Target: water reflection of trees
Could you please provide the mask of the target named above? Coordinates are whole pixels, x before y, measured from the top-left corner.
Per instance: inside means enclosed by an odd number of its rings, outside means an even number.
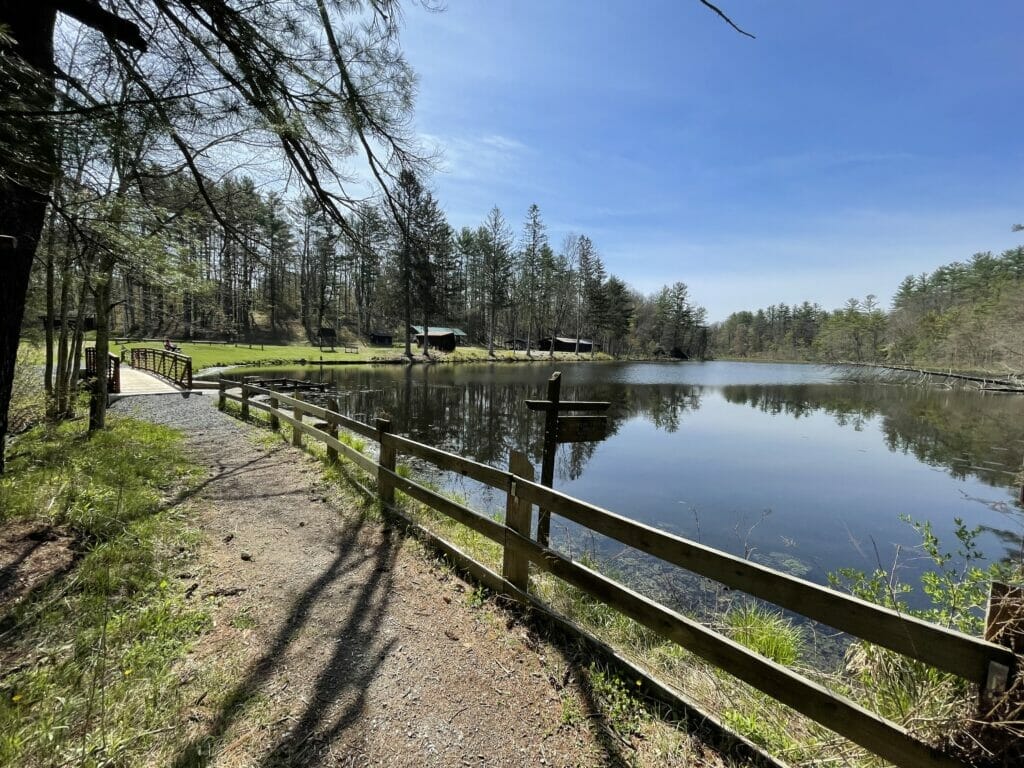
[[[720,388],[727,402],[750,406],[768,414],[803,418],[820,411],[831,415],[839,425],[860,429],[877,416],[888,449],[910,454],[926,464],[944,467],[957,480],[973,476],[992,486],[1007,488],[1022,481],[1021,468],[1024,457],[1024,400],[1015,396],[986,396],[975,392],[873,384],[731,385]],[[541,458],[543,417],[526,409],[524,399],[543,399],[551,370],[544,366],[431,366],[357,367],[264,371],[264,375],[303,376],[330,381],[341,392],[340,405],[344,413],[366,420],[386,413],[392,420],[395,430],[412,438],[498,466],[505,462],[511,450],[524,450],[536,464]],[[700,408],[702,387],[676,384],[573,383],[565,378],[562,387],[562,400],[606,400],[612,404],[608,414],[608,436],[614,436],[628,420],[639,415],[659,429],[671,432],[679,430],[687,414]],[[557,468],[562,479],[578,479],[599,443],[580,443],[561,446]]]
[[[341,412],[365,420],[387,414],[395,431],[415,439],[500,467],[512,450],[523,450],[535,464],[540,464],[543,444],[543,416],[526,410],[525,399],[544,399],[549,370],[499,366],[489,367],[407,366],[384,369],[355,368],[306,371],[308,377],[330,380],[340,393]],[[678,431],[686,414],[700,407],[700,388],[676,385],[574,384],[563,380],[561,395],[562,400],[602,400],[610,402],[607,436],[614,436],[628,419],[640,415],[664,431]],[[556,469],[561,480],[579,478],[599,443],[587,442],[560,446]],[[294,371],[273,374],[295,376]]]
[[[868,420],[878,417],[885,442],[890,450],[910,454],[923,463],[943,467],[954,477],[962,480],[971,475],[992,486],[1007,487],[1019,482],[1024,448],[1024,401],[1015,396],[997,395],[986,396],[975,392],[934,390],[929,388],[855,384],[811,385],[786,386],[728,386],[723,388],[724,397],[731,403],[747,405],[773,415],[784,414],[800,418],[819,411],[832,415],[838,424],[861,429]]]
[[[751,406],[766,413],[803,418],[815,412],[824,412],[833,416],[838,424],[859,429],[869,420],[878,417],[885,442],[890,450],[912,455],[921,462],[944,468],[950,475],[960,480],[973,477],[991,486],[1010,489],[1015,502],[998,501],[988,504],[1004,514],[1023,507],[1016,492],[1024,480],[1021,468],[1024,459],[1024,402],[1018,396],[990,395],[958,390],[944,391],[927,388],[855,384],[812,385],[786,386],[728,386],[723,388],[724,397],[731,403]],[[1020,562],[1024,551],[1024,540],[1020,532],[985,526],[986,531],[1001,540],[1008,561]]]

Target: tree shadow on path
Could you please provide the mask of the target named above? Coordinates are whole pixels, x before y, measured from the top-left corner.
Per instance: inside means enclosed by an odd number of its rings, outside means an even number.
[[[341,627],[334,632],[334,651],[313,685],[306,708],[285,736],[264,758],[263,765],[294,765],[295,755],[308,754],[337,735],[355,720],[363,709],[367,688],[394,642],[382,642],[382,624],[389,606],[393,564],[402,542],[385,529],[382,541],[367,549],[367,537],[362,536],[365,522],[356,517],[337,534],[337,552],[327,567],[297,598],[264,652],[252,665],[247,675],[226,697],[207,732],[185,745],[171,765],[175,768],[192,768],[208,765],[216,755],[222,740],[233,724],[244,717],[247,703],[287,660],[302,632],[314,618],[313,613],[319,601],[337,597],[330,593],[356,570],[370,573],[360,583],[358,590],[346,593],[345,600],[349,612]],[[347,699],[336,717],[331,713],[342,699]]]

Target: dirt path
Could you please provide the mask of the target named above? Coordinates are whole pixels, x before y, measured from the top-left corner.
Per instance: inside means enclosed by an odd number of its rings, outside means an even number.
[[[494,608],[480,607],[470,587],[387,526],[367,518],[321,481],[315,460],[281,442],[262,448],[254,429],[216,411],[212,396],[131,398],[116,404],[116,411],[183,428],[197,460],[211,471],[197,493],[206,542],[201,573],[195,575],[197,596],[218,593],[217,628],[203,640],[190,662],[199,670],[233,656],[238,674],[227,676],[226,690],[200,696],[191,713],[197,735],[173,765],[334,766],[419,766],[630,765],[639,758],[635,748],[610,729],[571,661]],[[658,752],[657,764],[673,764],[671,747],[647,745]],[[688,748],[686,765],[702,765]]]

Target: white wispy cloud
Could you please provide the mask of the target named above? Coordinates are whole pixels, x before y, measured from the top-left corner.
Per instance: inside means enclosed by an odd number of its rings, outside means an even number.
[[[426,145],[433,148],[440,157],[439,171],[451,179],[492,184],[497,177],[517,172],[521,169],[523,160],[532,151],[524,143],[512,137],[496,133],[474,136],[441,136],[421,133],[421,138]]]

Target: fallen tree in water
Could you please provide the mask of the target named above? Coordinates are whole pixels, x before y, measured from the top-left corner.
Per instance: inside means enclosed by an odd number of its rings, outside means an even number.
[[[1011,376],[1007,378],[973,374],[958,373],[951,370],[946,371],[925,369],[907,365],[854,362],[840,362],[838,365],[860,367],[886,371],[917,374],[921,376],[938,377],[946,379],[979,384],[981,390],[1024,394],[1024,380],[1016,376]]]

